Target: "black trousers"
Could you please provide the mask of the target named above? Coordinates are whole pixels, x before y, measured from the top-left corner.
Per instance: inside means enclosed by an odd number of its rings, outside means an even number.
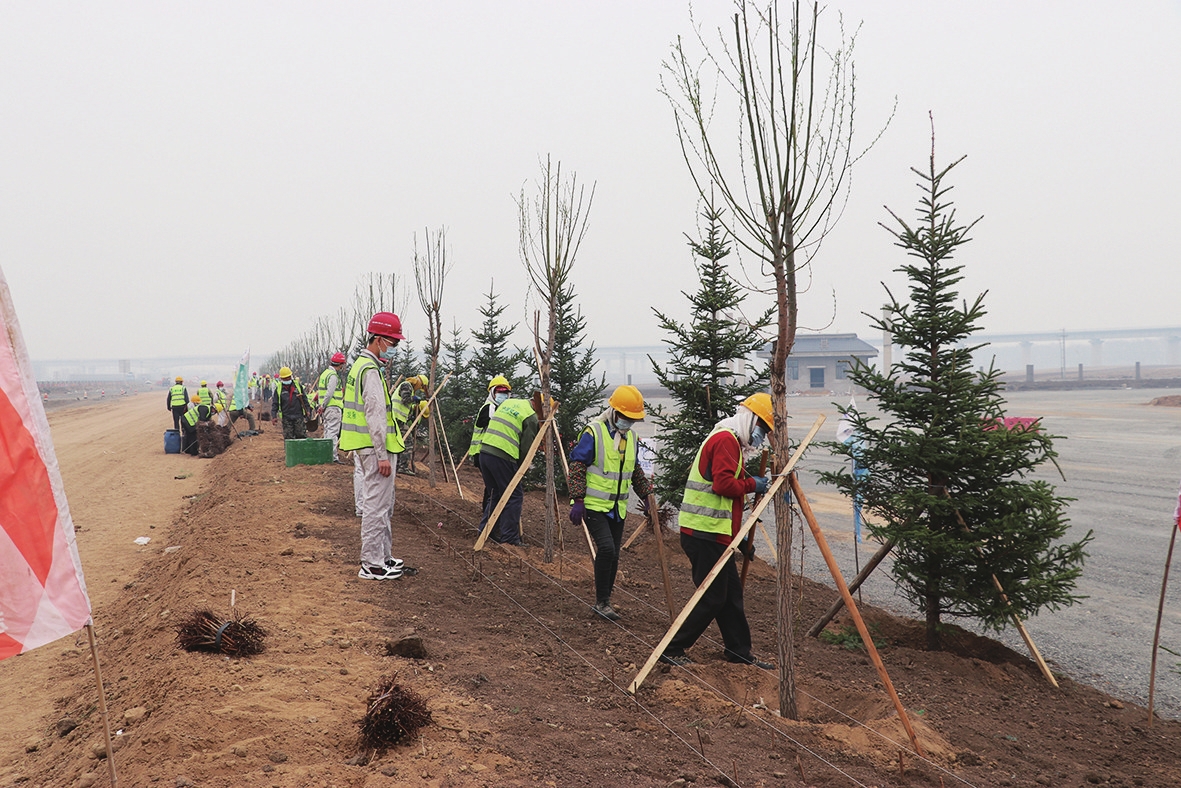
[[[485,526],[489,518],[518,469],[515,462],[490,454],[482,454],[480,458],[480,469],[484,480],[487,496],[487,501],[481,522],[481,530]],[[502,543],[521,544],[519,527],[523,501],[523,490],[519,483],[510,496],[490,534],[491,540]]]
[[[623,521],[610,518],[606,513],[588,510],[585,513],[584,520],[596,547],[596,557],[594,563],[594,577],[597,602],[603,603],[610,602],[619,562],[619,556],[624,526]]]
[[[174,429],[179,430],[181,429],[181,421],[187,409],[187,405],[181,405],[177,406],[172,406],[171,409],[174,421]]]
[[[196,426],[189,426],[186,422],[182,426],[182,452],[188,454],[195,456],[198,454],[198,435]]]
[[[752,662],[750,628],[744,612],[743,591],[736,561],[738,555],[732,555],[710,587],[698,602],[665,650],[665,654],[672,656],[683,655],[700,637],[713,621],[717,622],[723,641],[725,658],[730,662]],[[680,538],[681,546],[691,562],[693,584],[699,587],[728,546],[712,541],[682,534]]]

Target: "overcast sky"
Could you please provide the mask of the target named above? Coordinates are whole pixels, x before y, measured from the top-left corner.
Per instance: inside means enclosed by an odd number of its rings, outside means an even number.
[[[34,359],[270,353],[302,333],[313,320],[347,305],[361,274],[392,270],[412,283],[413,234],[446,226],[452,270],[444,295],[444,324],[472,328],[492,279],[512,322],[524,322],[526,280],[518,252],[515,195],[531,188],[547,153],[597,188],[574,278],[590,339],[602,346],[660,344],[652,306],[682,317],[696,280],[683,234],[695,232],[698,205],[660,86],[661,64],[677,36],[692,34],[688,3],[667,0],[325,3],[53,3],[0,1],[0,258]],[[939,160],[968,155],[951,180],[960,217],[984,216],[958,260],[968,265],[965,295],[987,290],[987,331],[1179,326],[1181,208],[1181,2],[846,1],[831,2],[821,17],[821,40],[836,44],[839,12],[850,30],[857,25],[858,133],[865,144],[898,108],[880,141],[855,169],[849,205],[815,262],[811,287],[801,298],[803,327],[870,334],[863,311],[876,312],[903,256],[880,226],[887,206],[909,215],[919,196],[910,166],[925,166],[929,149],[928,111],[935,113]],[[729,0],[698,0],[693,15],[706,30],[728,23]],[[409,336],[421,345],[426,322],[414,299],[403,317]]]

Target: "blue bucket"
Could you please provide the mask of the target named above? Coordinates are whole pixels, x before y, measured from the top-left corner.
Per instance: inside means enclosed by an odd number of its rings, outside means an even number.
[[[165,453],[172,454],[180,453],[181,449],[181,437],[179,431],[174,429],[165,430],[164,437],[164,447]]]

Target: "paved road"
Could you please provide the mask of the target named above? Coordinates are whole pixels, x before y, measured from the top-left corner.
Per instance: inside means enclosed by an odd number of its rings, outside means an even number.
[[[1089,598],[1063,611],[1042,613],[1026,625],[1044,657],[1072,677],[1124,699],[1146,704],[1153,628],[1181,472],[1181,408],[1149,407],[1147,402],[1176,390],[1016,392],[1007,396],[1010,416],[1041,416],[1050,433],[1063,437],[1056,444],[1065,481],[1052,468],[1041,476],[1055,485],[1061,495],[1075,499],[1068,511],[1074,540],[1091,528],[1095,534],[1078,591]],[[816,485],[812,472],[835,467],[836,460],[813,448],[802,463],[804,486],[847,580],[856,574],[850,506]],[[1158,666],[1155,707],[1163,715],[1181,719],[1181,659],[1162,651]],[[818,438],[832,441],[838,416],[831,400],[848,401],[846,396],[793,398],[789,403],[797,437],[805,432],[819,412],[829,417]],[[1162,627],[1161,644],[1181,653],[1181,548],[1179,544]],[[896,593],[889,573],[880,568],[862,589],[866,601],[901,613],[915,614]],[[831,578],[810,535],[804,543],[804,571],[808,577],[831,585]],[[998,638],[1022,654],[1027,650],[1014,629]],[[857,549],[862,563],[876,550],[876,543],[864,543]],[[760,542],[760,556],[769,555]]]

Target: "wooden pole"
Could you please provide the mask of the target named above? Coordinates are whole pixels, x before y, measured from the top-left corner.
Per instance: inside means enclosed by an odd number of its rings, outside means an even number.
[[[442,428],[441,419],[437,419],[438,431],[442,438],[446,451],[446,455],[450,463],[451,471],[456,483],[461,500],[466,500],[463,491],[458,475],[456,466],[449,444],[449,440],[444,429]]]
[[[1151,728],[1154,716],[1154,698],[1155,678],[1161,626],[1170,566],[1178,530],[1181,526],[1181,522],[1177,522],[1173,527],[1162,580],[1161,590],[1152,648],[1148,702],[1148,718],[1147,727]]]
[[[848,586],[850,592],[856,591],[892,549],[895,543],[891,540],[887,540],[879,549]],[[845,605],[845,600],[842,596],[838,598],[824,615],[812,626],[807,635],[816,638],[820,633]]]
[[[474,551],[481,551],[498,518],[507,504],[508,500],[528,470],[538,449],[550,428],[557,411],[556,404],[541,426],[537,435],[515,474],[487,521],[473,548]]]
[[[762,520],[761,519],[757,521],[757,526],[765,541],[770,551],[773,561],[777,562],[778,560],[776,548],[768,533]]]
[[[661,567],[663,583],[670,621],[676,616],[672,593],[668,563],[666,558],[662,527],[659,520],[659,510],[655,494],[651,493],[647,496],[648,512],[648,518],[651,522],[657,545],[658,559]]]
[[[565,452],[561,436],[555,421],[553,428],[556,442],[558,446],[558,450],[566,480],[568,491],[570,486],[570,473],[569,464]],[[580,521],[592,558],[592,561],[597,558],[597,551],[594,542],[584,521]]]
[[[787,464],[783,473],[779,474],[768,489],[765,496],[748,517],[709,573],[691,596],[685,606],[662,638],[628,688],[628,693],[635,694],[685,620],[737,550],[738,546],[754,526],[758,518],[786,479],[786,473],[793,468],[824,422],[825,415],[818,416],[810,431],[801,442]]]
[[[114,760],[114,751],[104,687],[101,672],[95,635],[93,629],[93,620],[91,619],[85,626],[87,633],[95,672],[99,701],[100,714],[103,722],[106,746],[109,775],[112,788],[117,788],[118,782]]]
[[[801,511],[813,535],[829,569],[831,575],[848,609],[868,653],[910,739],[915,752],[921,757],[925,757],[912,725],[890,679],[870,634],[859,612],[831,551],[794,472],[789,475],[789,482]]]
[[[743,561],[740,576],[740,585],[744,588],[753,552],[754,540],[753,532],[748,536],[752,551],[743,553]],[[768,459],[768,449],[763,450],[758,476],[763,477],[766,475]],[[757,504],[762,496],[757,493],[752,502],[752,506]],[[756,521],[761,524],[761,520]]]
[[[623,545],[622,549],[627,550],[638,537],[648,523],[648,520],[643,519],[633,533]]]
[[[426,401],[427,409],[430,409],[435,399],[447,383],[452,375],[449,371],[430,398]],[[404,444],[406,439],[412,432],[418,422],[422,417],[422,409],[419,407],[419,411],[412,423],[408,427],[401,437]]]

